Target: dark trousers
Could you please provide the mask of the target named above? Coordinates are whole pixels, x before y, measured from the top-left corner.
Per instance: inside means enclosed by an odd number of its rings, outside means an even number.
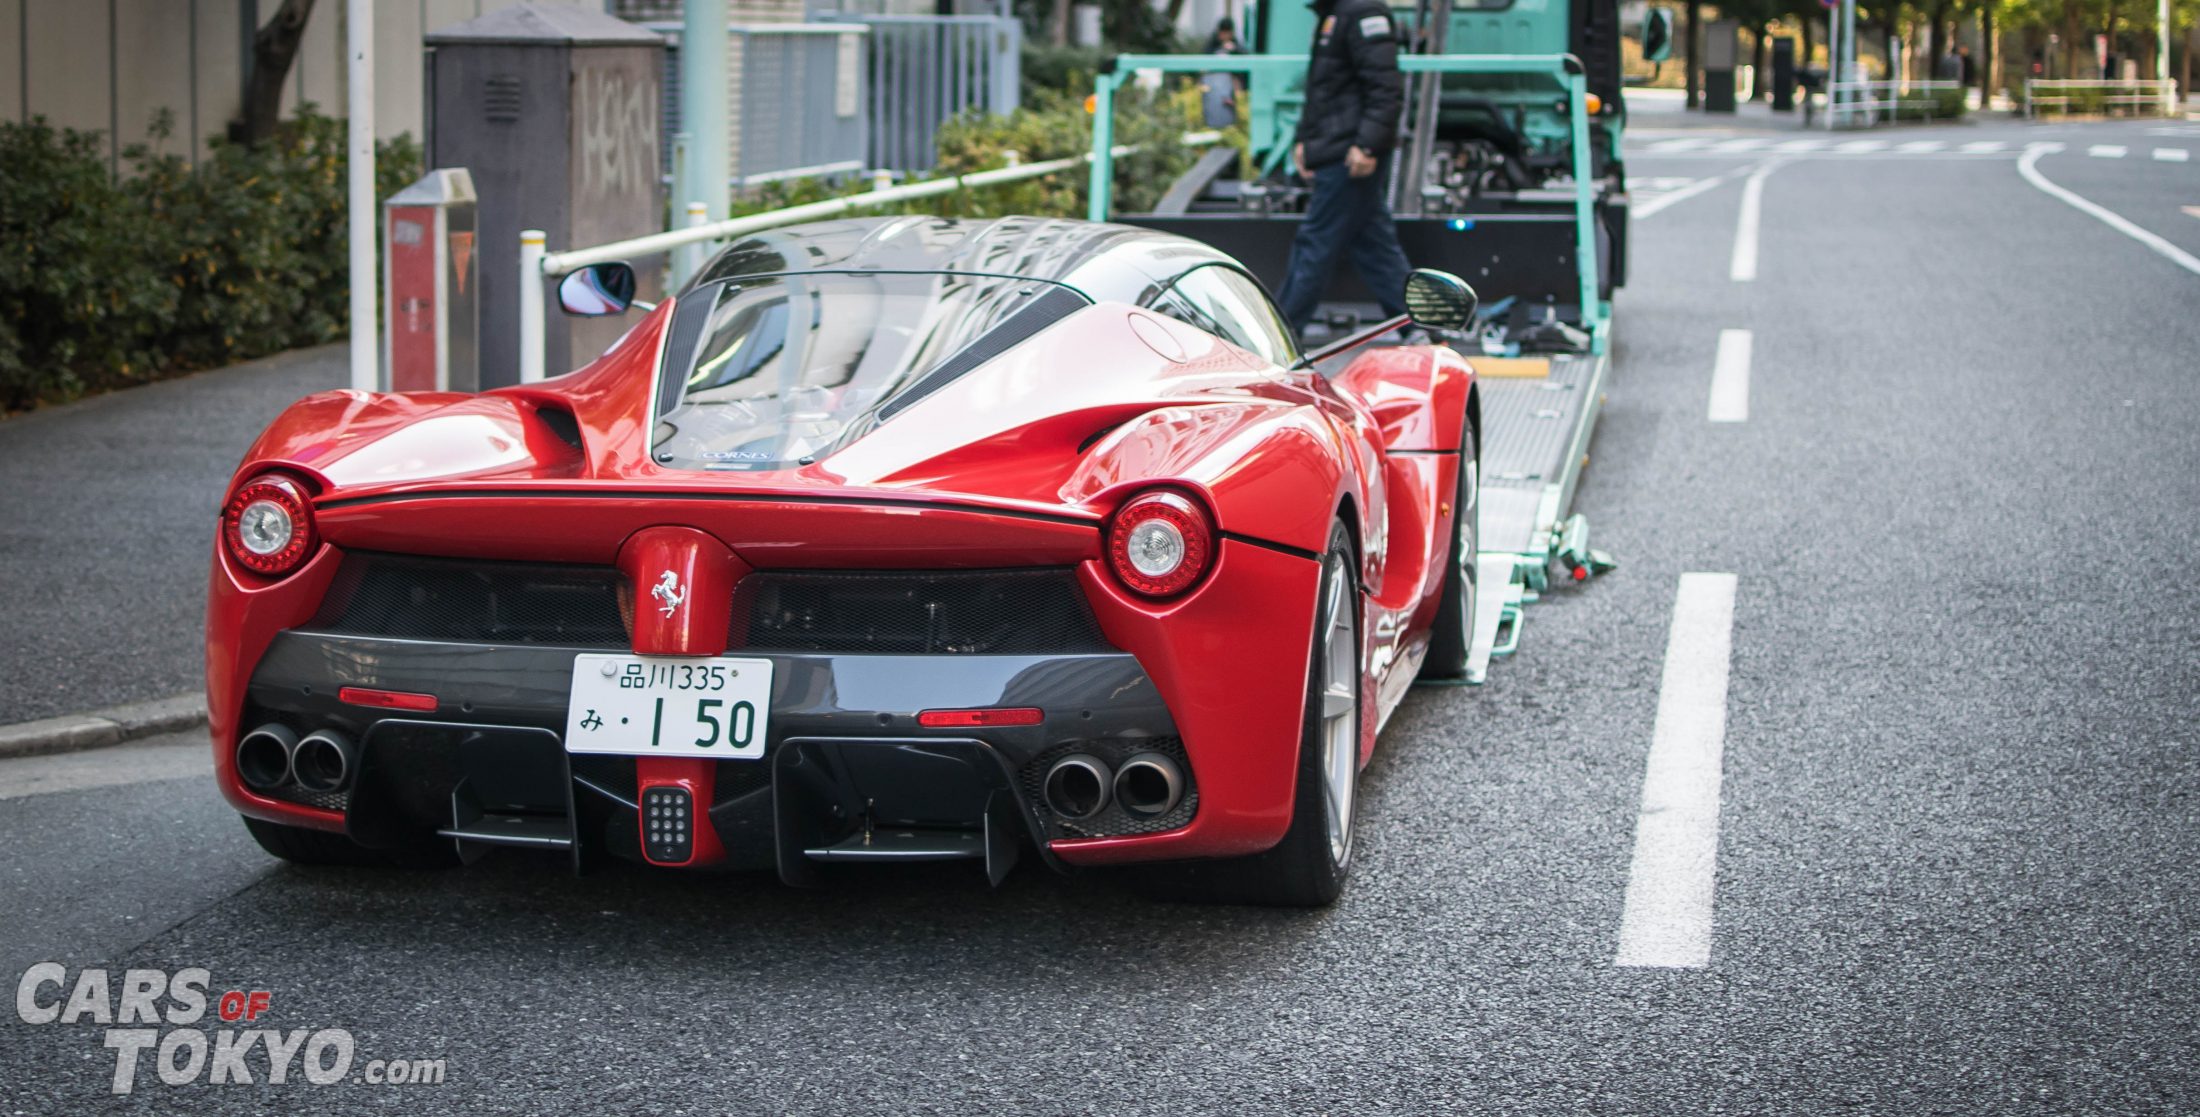
[[[1342,162],[1315,170],[1311,202],[1293,242],[1287,276],[1278,297],[1282,313],[1292,328],[1302,332],[1311,320],[1341,256],[1347,256],[1387,317],[1405,314],[1403,288],[1411,267],[1399,242],[1387,198],[1390,158],[1384,155],[1373,175],[1353,179]]]

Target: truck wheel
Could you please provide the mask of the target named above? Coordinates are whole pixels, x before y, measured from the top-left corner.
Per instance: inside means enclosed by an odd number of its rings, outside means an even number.
[[[1462,431],[1458,486],[1454,502],[1454,529],[1441,596],[1430,636],[1427,654],[1417,676],[1422,681],[1455,681],[1465,678],[1475,621],[1478,489],[1479,476],[1474,429],[1470,424]]]
[[[440,868],[455,863],[455,854],[442,846],[423,846],[393,851],[372,849],[359,845],[344,835],[320,830],[284,825],[246,816],[240,816],[255,841],[268,853],[282,860],[299,865],[398,868]]]
[[[1295,784],[1292,823],[1281,841],[1273,849],[1247,857],[1151,867],[1136,877],[1149,890],[1169,899],[1315,908],[1333,903],[1342,892],[1350,865],[1359,761],[1360,695],[1359,615],[1350,537],[1341,522],[1335,524],[1323,562]]]

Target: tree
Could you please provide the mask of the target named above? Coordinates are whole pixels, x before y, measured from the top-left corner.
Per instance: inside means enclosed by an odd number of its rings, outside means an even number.
[[[292,66],[315,0],[284,0],[276,15],[255,32],[250,78],[240,120],[233,131],[234,138],[247,145],[257,147],[273,136],[280,119],[283,87]]]

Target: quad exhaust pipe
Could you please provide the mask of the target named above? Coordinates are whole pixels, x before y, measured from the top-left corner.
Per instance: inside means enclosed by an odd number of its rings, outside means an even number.
[[[1167,814],[1177,806],[1183,798],[1185,782],[1181,768],[1172,758],[1158,752],[1146,752],[1131,756],[1114,775],[1113,792],[1115,800],[1128,813],[1139,818],[1152,818]]]
[[[1182,802],[1187,785],[1182,768],[1173,758],[1159,752],[1144,752],[1133,755],[1118,769],[1113,769],[1103,760],[1081,752],[1062,757],[1049,768],[1042,787],[1046,804],[1056,815],[1073,820],[1091,819],[1106,810],[1111,802],[1135,818],[1154,818],[1167,814]]]
[[[268,723],[249,732],[240,739],[233,754],[239,779],[251,790],[264,793],[292,784],[307,792],[322,793],[338,792],[348,787],[358,768],[358,748],[348,735],[338,730],[321,729],[300,738],[294,730],[279,723]]]
[[[1105,762],[1089,754],[1075,753],[1057,760],[1048,770],[1043,785],[1043,794],[1049,808],[1062,817],[1075,820],[1089,819],[1105,810],[1109,802],[1115,776]]]
[[[330,793],[342,790],[348,785],[357,767],[357,748],[348,735],[334,729],[322,729],[314,732],[299,741],[292,755],[293,776],[300,789],[315,793]]]
[[[299,743],[297,733],[280,723],[269,723],[251,731],[239,740],[234,753],[235,767],[241,781],[251,790],[263,792],[270,791],[291,781],[292,775],[293,752]]]

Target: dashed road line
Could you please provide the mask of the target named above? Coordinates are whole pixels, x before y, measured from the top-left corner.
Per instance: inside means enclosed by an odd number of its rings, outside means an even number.
[[[1754,334],[1748,329],[1723,329],[1719,337],[1709,399],[1708,420],[1715,423],[1739,423],[1747,420],[1749,409],[1749,386]]]
[[[1939,151],[1945,146],[1944,141],[1934,140],[1921,140],[1902,143],[1896,146],[1896,151],[1906,153],[1921,153]]]
[[[2034,187],[2113,228],[2196,275],[2200,275],[2200,260],[2163,238],[2136,225],[2118,214],[2048,180],[2037,168],[2039,157],[2051,150],[2047,144],[2032,145],[2017,162],[2019,174]]]
[[[1714,152],[1729,153],[1754,151],[1766,145],[1769,141],[1762,137],[1750,137],[1727,140],[1711,145],[1707,150]]]
[[[2127,147],[2120,145],[2113,145],[2099,144],[2088,147],[2089,156],[2097,158],[2119,159],[2124,157],[2127,153]]]
[[[1823,149],[1830,141],[1817,138],[1806,138],[1786,141],[1774,146],[1771,150],[1790,153],[1816,151]]]
[[[1737,577],[1730,573],[1684,573],[1679,578],[1635,837],[1614,965],[1626,967],[1699,968],[1708,965],[1712,940],[1723,750]]]
[[[1967,153],[1986,153],[2002,151],[2005,145],[2002,141],[1974,141],[1962,145],[1961,150]]]
[[[1781,164],[1779,160],[1770,160],[1753,170],[1745,182],[1730,267],[1730,279],[1736,282],[1752,281],[1757,278],[1763,185],[1766,177]]]
[[[1649,153],[1666,153],[1688,151],[1703,147],[1713,141],[1703,138],[1680,138],[1657,141],[1651,144],[1644,150]]]
[[[1847,141],[1837,145],[1835,151],[1854,153],[1878,151],[1884,149],[1888,146],[1887,141],[1866,139]]]
[[[2178,148],[2164,148],[2158,147],[2153,149],[2152,156],[2155,161],[2166,162],[2186,162],[2190,159],[2188,149]]]

